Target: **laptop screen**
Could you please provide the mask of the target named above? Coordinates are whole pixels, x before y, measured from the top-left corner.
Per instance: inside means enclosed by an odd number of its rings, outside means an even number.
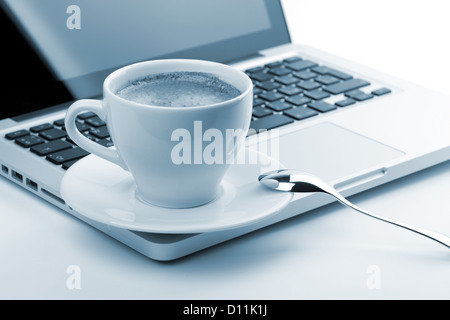
[[[128,64],[145,60],[165,58],[192,58],[226,62],[252,55],[263,49],[286,43],[290,41],[280,3],[273,0],[150,0],[126,0],[119,1],[93,0],[1,0],[3,8],[27,41],[20,45],[20,50],[32,51],[40,59],[30,59],[34,66],[28,66],[29,70],[33,70],[33,74],[25,85],[33,85],[29,82],[39,82],[39,93],[27,98],[29,106],[25,108],[17,107],[17,96],[11,100],[16,102],[15,107],[3,107],[1,118],[10,117],[39,108],[68,100],[101,96],[103,79],[114,70]],[[38,76],[44,73],[43,64],[50,70],[45,81]],[[9,59],[15,59],[20,55],[17,51]],[[41,68],[35,72],[36,63],[41,63]],[[48,101],[38,101],[42,94]],[[11,51],[18,48],[15,44]],[[47,98],[53,96],[54,100]]]

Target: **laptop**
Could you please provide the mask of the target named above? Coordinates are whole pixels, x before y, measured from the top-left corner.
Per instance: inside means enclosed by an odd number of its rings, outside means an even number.
[[[231,0],[212,3],[208,0],[175,1],[105,1],[1,0],[1,21],[3,33],[13,40],[3,49],[5,87],[1,95],[3,100],[0,112],[0,175],[146,256],[159,261],[174,260],[304,213],[332,202],[331,198],[321,194],[295,195],[286,207],[277,214],[253,224],[224,231],[190,234],[165,234],[137,232],[92,221],[70,208],[61,196],[59,189],[62,178],[70,167],[88,154],[71,141],[64,129],[65,111],[75,99],[102,97],[102,81],[109,73],[123,66],[141,61],[165,58],[187,58],[209,60],[228,64],[246,72],[254,83],[253,117],[251,125],[253,132],[277,129],[279,160],[286,168],[303,170],[319,176],[334,186],[345,196],[356,194],[450,159],[450,98],[444,95],[313,48],[291,42],[280,0]],[[94,114],[85,113],[79,116],[79,128],[86,136],[102,145],[110,147],[114,146],[104,122]],[[257,133],[247,137],[248,148],[258,148],[260,141]]]

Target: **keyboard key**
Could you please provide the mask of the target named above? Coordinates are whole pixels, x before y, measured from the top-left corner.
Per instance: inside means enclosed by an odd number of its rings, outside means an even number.
[[[314,78],[318,76],[318,74],[310,71],[303,71],[299,72],[294,72],[293,75],[294,76],[303,80],[309,80]]]
[[[54,128],[52,124],[48,123],[46,123],[41,125],[40,125],[30,128],[30,131],[34,133],[39,133],[39,132],[53,128]]]
[[[340,107],[346,107],[350,105],[354,104],[357,102],[353,99],[349,98],[342,100],[335,103],[335,105],[336,105]]]
[[[316,78],[315,81],[325,85],[329,85],[334,84],[340,81],[339,80],[339,79],[329,75],[323,75]]]
[[[112,141],[108,139],[103,139],[96,142],[103,146],[108,148],[114,146],[114,145],[113,141]]]
[[[346,97],[353,98],[359,95],[361,95],[365,93],[366,92],[364,92],[360,90],[351,90],[353,91],[349,91],[345,93],[345,95]]]
[[[310,98],[315,100],[319,100],[324,99],[330,97],[330,94],[321,90],[317,89],[317,90],[308,91],[304,93],[304,95]]]
[[[300,71],[317,66],[317,63],[314,62],[309,60],[300,60],[302,61],[298,61],[291,63],[289,63],[285,66],[295,71]]]
[[[334,105],[332,105],[323,101],[317,101],[308,104],[309,107],[314,109],[318,111],[323,113],[331,111],[336,109],[338,108]]]
[[[258,88],[253,88],[253,95],[256,96],[259,94],[263,93],[264,91],[262,89]]]
[[[272,102],[283,98],[284,96],[278,93],[274,92],[267,92],[259,95],[260,98],[270,102]]]
[[[289,75],[285,76],[276,78],[276,81],[282,84],[287,85],[291,85],[296,83],[300,81],[299,79]]]
[[[298,56],[293,56],[295,57],[291,57],[283,60],[283,62],[287,63],[291,63],[302,60],[302,58]]]
[[[92,127],[86,124],[87,123],[78,122],[77,120],[76,125],[77,129],[81,132],[86,131],[92,128]],[[65,130],[65,126],[63,129]]]
[[[255,99],[253,99],[253,107],[259,106],[264,104],[265,102],[264,100],[257,98]]]
[[[84,112],[86,113],[82,113],[76,117],[81,120],[85,120],[89,118],[95,117],[97,115],[93,112]]]
[[[319,66],[314,68],[311,70],[322,75],[328,75],[344,80],[349,80],[353,78],[351,75],[344,73],[332,68],[324,66]]]
[[[277,114],[273,114],[275,115],[268,116],[251,122],[250,127],[252,129],[256,130],[257,133],[261,130],[268,130],[283,126],[294,122],[294,119],[291,118],[283,115]]]
[[[263,91],[262,89],[255,86],[254,86],[253,90],[253,94],[256,95],[257,95],[263,92]]]
[[[318,83],[313,81],[303,81],[305,82],[298,83],[297,86],[305,90],[313,90],[321,87],[321,84]]]
[[[26,136],[16,139],[15,142],[22,147],[27,148],[29,148],[39,144],[45,143],[46,141],[40,137],[33,135],[30,135]]]
[[[52,123],[57,126],[62,127],[65,125],[65,119],[58,119],[60,120],[56,120]]]
[[[14,140],[21,137],[26,136],[30,134],[30,132],[26,130],[20,130],[18,131],[14,131],[16,132],[9,133],[5,135],[5,138],[9,140]]]
[[[279,100],[280,101],[273,102],[268,104],[267,107],[273,110],[278,112],[283,111],[289,109],[293,107],[293,105],[287,102],[286,102]]]
[[[262,72],[265,68],[262,66],[256,66],[258,67],[251,68],[246,70],[247,73],[251,73]]]
[[[46,157],[46,159],[55,164],[59,165],[66,162],[82,158],[83,157],[88,155],[89,153],[83,149],[82,149],[78,147],[74,147],[74,148],[66,150],[51,154]]]
[[[285,100],[290,103],[295,105],[298,106],[311,102],[311,99],[310,99],[306,97],[301,95],[299,95],[295,96],[287,97]]]
[[[273,78],[273,75],[268,73],[262,72],[256,72],[258,73],[250,74],[250,78],[257,81],[261,82],[269,80],[269,79]]]
[[[372,94],[363,92],[364,91],[358,90],[353,90],[348,92],[344,95],[355,100],[360,101],[364,101],[370,99],[374,97]]]
[[[109,132],[106,126],[105,126],[98,128],[94,128],[90,129],[89,134],[90,134],[95,137],[99,139],[103,139],[106,138],[110,136]]]
[[[377,96],[379,96],[387,94],[393,92],[390,89],[386,88],[382,88],[372,91],[372,95],[373,94]]]
[[[53,153],[67,149],[71,148],[72,146],[71,144],[65,141],[61,140],[56,140],[51,142],[47,143],[40,144],[33,147],[32,147],[30,151],[40,156],[44,156]]]
[[[62,168],[66,170],[68,170],[72,165],[76,163],[79,159],[77,159],[75,160],[69,161],[62,164]]]
[[[360,101],[365,101],[373,98],[375,96],[369,93],[364,93],[360,95],[354,97],[355,100]]]
[[[293,86],[285,86],[277,91],[285,95],[290,96],[302,93],[303,92],[300,88]]]
[[[92,135],[91,135],[89,131],[85,132],[82,132],[82,136],[83,135],[90,140],[94,141],[95,143],[97,140],[97,138]],[[74,145],[76,145],[76,144],[70,137],[66,137],[66,139],[65,140],[70,143]]]
[[[77,129],[81,132],[86,131],[92,128],[92,127],[88,125],[85,123],[78,121],[76,121],[76,125]],[[63,124],[61,129],[65,131],[66,131],[65,125]]]
[[[370,83],[366,81],[359,79],[352,79],[339,83],[327,86],[324,87],[324,90],[334,95],[357,89],[365,86],[370,85]]]
[[[270,68],[274,68],[279,67],[283,65],[283,62],[281,61],[274,61],[276,62],[269,63],[265,65],[265,67]]]
[[[258,87],[266,91],[271,91],[277,89],[281,87],[281,84],[273,81],[268,80],[270,81],[267,81],[257,84],[257,88]]]
[[[107,124],[97,116],[90,118],[85,121],[85,123],[94,127],[99,127],[104,126]]]
[[[40,132],[39,135],[44,138],[50,141],[63,138],[67,136],[67,134],[66,132],[59,129],[54,128],[52,129]]]
[[[260,118],[274,114],[273,113],[273,111],[267,108],[260,106],[253,109],[253,113],[252,113],[254,117]]]
[[[277,76],[284,76],[291,73],[292,71],[283,67],[277,67],[279,68],[274,68],[269,70],[269,74],[270,73]]]
[[[289,116],[297,120],[301,120],[309,118],[315,116],[319,114],[318,112],[306,107],[298,107],[291,109],[284,112],[284,114]]]

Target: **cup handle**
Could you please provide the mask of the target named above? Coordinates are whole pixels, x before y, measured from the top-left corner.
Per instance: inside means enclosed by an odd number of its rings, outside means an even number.
[[[124,162],[117,152],[115,148],[108,148],[90,140],[86,136],[82,135],[76,126],[76,117],[83,112],[93,112],[98,115],[101,120],[106,121],[106,117],[101,100],[83,99],[72,104],[67,111],[65,119],[65,124],[66,130],[71,139],[80,147],[87,151],[113,163],[128,171],[128,169]]]

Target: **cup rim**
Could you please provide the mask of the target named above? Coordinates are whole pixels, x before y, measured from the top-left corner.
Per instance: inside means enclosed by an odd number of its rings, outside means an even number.
[[[195,109],[196,110],[216,108],[229,104],[233,104],[236,102],[245,98],[253,88],[253,84],[250,78],[245,73],[238,69],[225,64],[211,61],[192,59],[162,59],[160,60],[152,60],[135,63],[118,69],[109,74],[105,80],[103,87],[105,93],[122,103],[131,104],[134,106],[149,108],[171,110],[175,111]],[[213,67],[216,66],[227,69],[238,74],[247,82],[247,87],[245,91],[241,92],[241,94],[231,99],[212,104],[198,106],[182,107],[162,106],[146,104],[125,99],[119,96],[111,90],[110,85],[112,81],[119,77],[124,75],[132,70],[145,66],[157,64],[169,64],[171,63],[185,63],[193,65],[208,65]]]

